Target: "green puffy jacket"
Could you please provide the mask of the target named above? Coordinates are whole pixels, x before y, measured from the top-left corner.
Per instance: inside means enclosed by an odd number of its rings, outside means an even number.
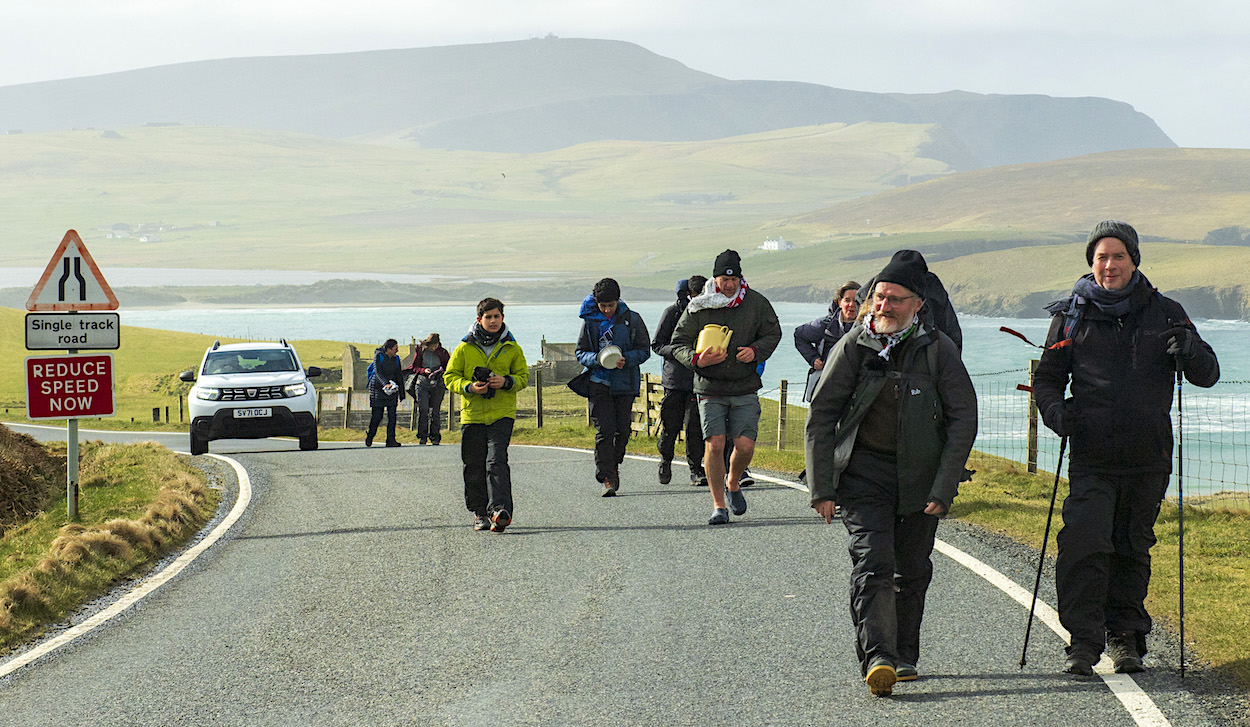
[[[898,396],[897,464],[899,484],[899,515],[922,511],[930,500],[939,502],[949,511],[977,432],[977,402],[974,388],[955,344],[941,331],[928,331],[922,326],[893,353],[888,363],[877,357],[883,345],[868,335],[859,324],[835,344],[813,394],[806,429],[806,461],[811,501],[835,500],[840,477],[850,459],[860,423],[878,394]]]
[[[502,418],[515,418],[517,410],[516,400],[518,391],[527,386],[528,368],[521,348],[510,332],[506,332],[494,349],[488,359],[485,352],[474,340],[471,334],[467,335],[452,353],[443,378],[448,389],[462,395],[464,399],[461,421],[466,424],[490,424]],[[475,367],[488,366],[494,373],[506,377],[510,383],[503,388],[494,390],[494,396],[488,398],[468,391],[468,386],[473,383],[472,375]]]

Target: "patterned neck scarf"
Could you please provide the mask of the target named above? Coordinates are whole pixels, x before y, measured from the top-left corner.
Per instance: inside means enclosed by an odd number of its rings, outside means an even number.
[[[895,333],[878,333],[875,329],[874,313],[870,312],[864,317],[864,331],[872,338],[883,343],[883,348],[877,355],[887,361],[893,348],[906,339],[917,329],[919,321],[918,314],[914,315],[910,325],[906,328]]]
[[[494,346],[505,334],[507,330],[506,324],[502,326],[498,332],[492,334],[475,321],[471,328],[471,332],[475,341],[480,345],[486,348]]]

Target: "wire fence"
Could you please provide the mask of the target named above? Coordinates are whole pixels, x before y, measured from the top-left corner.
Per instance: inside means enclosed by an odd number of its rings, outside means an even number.
[[[1176,441],[1169,495],[1176,496],[1183,483],[1187,504],[1217,506],[1237,503],[1241,508],[1250,503],[1250,381],[1223,381],[1208,390],[1184,383],[1172,407],[1173,434]],[[1055,472],[1061,439],[1041,425],[1029,391],[1029,369],[1019,369],[973,376],[978,396],[979,431],[975,447],[978,451],[1026,464],[1034,463],[1038,470]]]
[[[1206,390],[1185,383],[1171,413],[1178,444],[1170,494],[1177,494],[1178,476],[1182,471],[1187,504],[1250,506],[1250,381],[1228,381]],[[972,375],[978,399],[978,433],[975,450],[1015,462],[1030,471],[1055,472],[1060,439],[1042,424],[1031,397],[1029,369],[1022,368]],[[516,427],[591,426],[586,400],[570,391],[561,379],[534,371],[528,387],[519,393]],[[779,387],[761,391],[761,417],[756,448],[803,452],[807,409],[801,402],[802,384],[782,381]],[[322,392],[320,419],[322,427],[366,428],[370,413],[367,392],[337,391]],[[634,408],[634,431],[643,436],[658,436],[662,388],[657,377],[645,375]],[[442,428],[458,428],[462,397],[450,391],[442,402]],[[399,405],[399,420],[402,426],[418,426],[410,397]]]

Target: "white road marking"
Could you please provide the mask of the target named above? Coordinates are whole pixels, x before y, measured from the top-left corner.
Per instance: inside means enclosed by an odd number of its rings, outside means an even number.
[[[1128,674],[1115,674],[1113,663],[1104,654],[1094,670],[1122,704],[1139,727],[1169,727],[1170,723],[1150,698]],[[935,549],[981,577],[1005,593],[1027,610],[1032,602],[1032,593],[1017,584],[987,564],[938,538],[935,543]],[[1039,599],[1034,610],[1035,618],[1044,623],[1066,643],[1070,645],[1070,634],[1059,622],[1057,610]],[[802,484],[765,475],[751,473],[755,479],[785,486],[806,493],[808,489]],[[631,459],[646,461],[659,461],[654,456],[626,455]],[[587,451],[558,448],[573,451]]]
[[[239,481],[239,494],[235,505],[230,512],[205,538],[182,554],[160,572],[146,579],[114,603],[75,626],[30,650],[0,664],[0,677],[4,677],[60,648],[106,623],[175,577],[224,535],[242,515],[250,503],[251,491],[249,476],[241,464],[230,458],[210,453],[206,455],[226,462],[234,468]]]

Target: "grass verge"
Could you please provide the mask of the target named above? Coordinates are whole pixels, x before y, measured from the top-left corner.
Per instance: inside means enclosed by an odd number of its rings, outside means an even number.
[[[1250,639],[1250,609],[1245,608],[1246,593],[1250,591],[1250,510],[1211,506],[1185,507],[1185,567],[1186,635],[1189,645],[1220,677],[1250,689],[1250,660],[1245,657]],[[969,466],[978,471],[972,482],[963,484],[952,509],[952,516],[1006,535],[1035,548],[1041,547],[1055,474],[1029,474],[1020,463],[974,452]],[[1174,502],[1165,501],[1154,529],[1158,542],[1152,550],[1152,576],[1146,606],[1153,617],[1179,632],[1179,585],[1178,508]],[[1067,493],[1067,481],[1061,478],[1048,553],[1054,554],[1053,534],[1062,526],[1060,506]]]
[[[76,608],[99,595],[120,580],[139,573],[192,536],[212,516],[221,496],[207,486],[203,473],[190,465],[186,459],[155,443],[117,444],[86,442],[81,446],[79,521],[69,522],[63,496],[30,520],[6,530],[0,540],[0,649],[7,650],[42,632],[47,625],[61,621]],[[64,444],[57,453],[54,444],[50,451],[64,459]]]

